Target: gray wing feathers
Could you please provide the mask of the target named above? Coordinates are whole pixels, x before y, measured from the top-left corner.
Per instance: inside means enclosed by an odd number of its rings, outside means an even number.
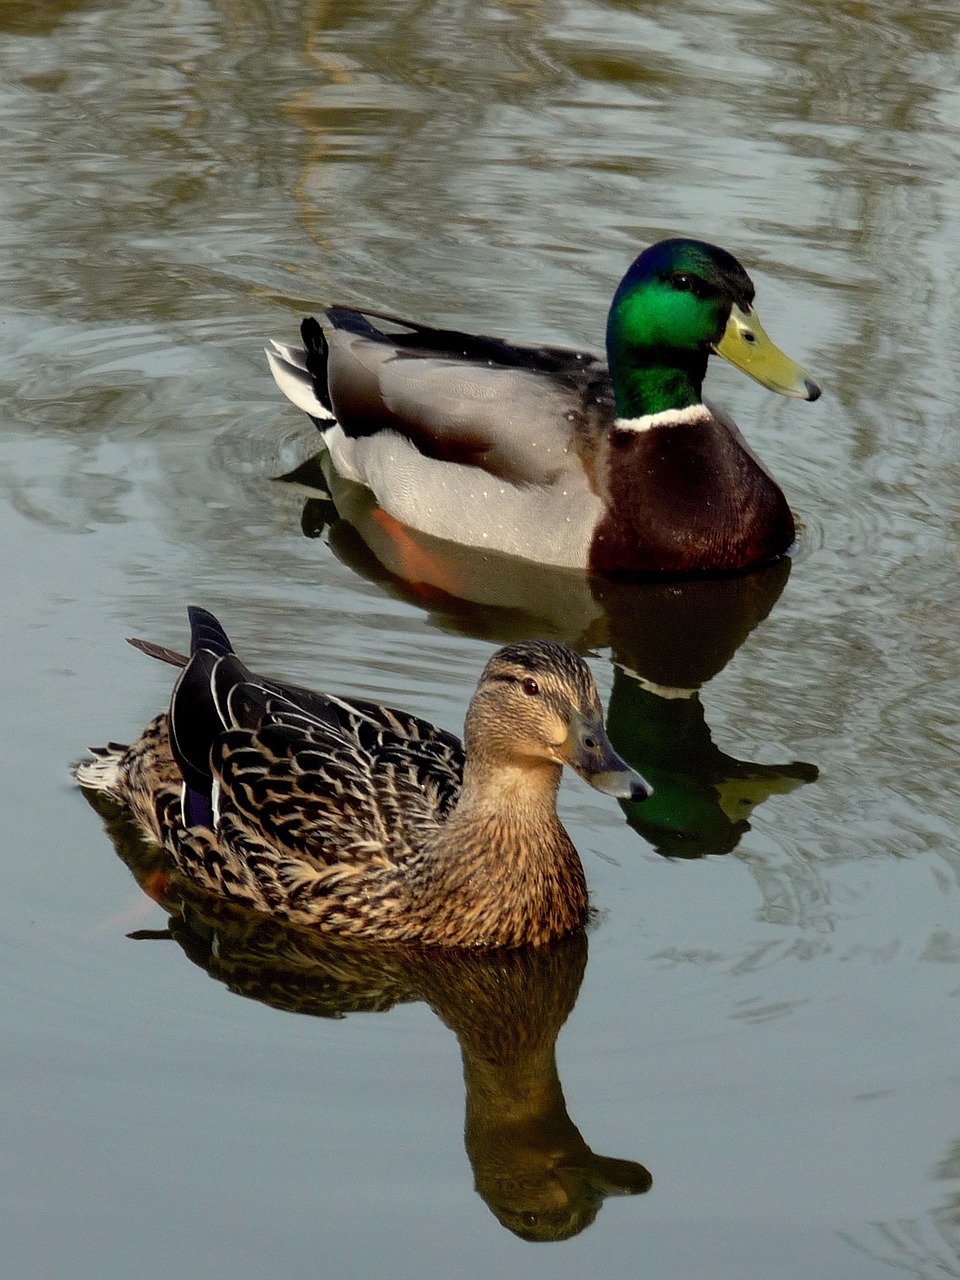
[[[336,331],[330,335],[329,384],[337,419],[347,435],[367,435],[377,428],[390,428],[407,438],[427,456],[477,466],[501,478],[520,484],[551,484],[564,468],[582,403],[578,391],[541,372],[497,365],[484,366],[468,359],[401,352],[358,335]]]

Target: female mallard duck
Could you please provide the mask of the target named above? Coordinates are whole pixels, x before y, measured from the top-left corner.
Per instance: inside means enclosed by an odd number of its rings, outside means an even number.
[[[78,781],[129,806],[150,837],[170,851],[180,873],[201,886],[249,908],[351,937],[446,946],[512,946],[544,943],[584,924],[588,898],[580,859],[556,812],[556,794],[564,762],[599,790],[621,798],[643,799],[651,789],[613,750],[605,734],[596,686],[584,661],[563,644],[535,640],[498,649],[486,666],[466,715],[465,742],[411,715],[362,700],[329,696],[254,675],[238,660],[223,629],[211,613],[191,608],[191,657],[137,641],[148,653],[185,666],[173,690],[169,712],[156,717],[133,746],[108,745],[76,769]]]
[[[813,401],[821,389],[767,338],[753,309],[754,286],[738,260],[720,248],[692,239],[670,239],[651,246],[634,261],[614,295],[607,322],[607,358],[559,347],[518,345],[494,338],[436,329],[377,312],[337,306],[327,310],[328,330],[311,318],[301,325],[303,349],[274,342],[267,354],[279,388],[317,422],[338,474],[371,488],[382,509],[401,523],[440,538],[549,564],[602,572],[677,573],[741,569],[784,554],[795,540],[795,525],[784,495],[730,420],[700,400],[709,354],[718,353],[774,391]],[[370,318],[387,321],[403,331],[385,334]]]

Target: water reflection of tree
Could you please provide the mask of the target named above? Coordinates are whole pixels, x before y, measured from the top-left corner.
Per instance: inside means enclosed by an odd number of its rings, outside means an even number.
[[[940,1207],[925,1217],[904,1217],[891,1221],[875,1222],[858,1231],[846,1231],[839,1233],[842,1240],[874,1261],[922,1280],[937,1280],[941,1277],[960,1277],[960,1190],[955,1189]],[[935,1176],[938,1181],[960,1184],[960,1138],[953,1143],[947,1156],[937,1166]]]
[[[923,1280],[936,1280],[943,1277],[960,1277],[960,1239],[955,1218],[946,1218],[934,1212],[929,1219],[907,1218],[890,1223],[877,1223],[858,1233],[840,1232],[840,1238],[873,1261]]]
[[[0,32],[16,35],[44,36],[63,23],[73,14],[94,9],[98,0],[16,0],[15,4],[0,0]]]
[[[590,1226],[608,1195],[642,1195],[653,1184],[648,1170],[634,1161],[598,1155],[589,1148],[567,1112],[554,1054],[557,1035],[575,1005],[587,961],[587,938],[581,932],[550,946],[489,953],[359,946],[231,908],[171,879],[163,852],[146,843],[128,812],[101,797],[91,795],[119,854],[143,888],[171,913],[167,929],[132,936],[175,939],[192,961],[236,993],[291,1012],[339,1018],[350,1012],[387,1010],[400,1003],[423,1000],[456,1035],[460,1044],[466,1093],[464,1140],[479,1193],[502,1224],[526,1240],[563,1240]]]

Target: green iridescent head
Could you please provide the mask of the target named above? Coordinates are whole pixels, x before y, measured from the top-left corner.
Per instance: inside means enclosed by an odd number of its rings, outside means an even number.
[[[762,329],[753,309],[754,286],[738,260],[721,248],[693,239],[668,239],[651,246],[634,261],[618,287],[610,309],[607,326],[607,351],[619,418],[632,418],[699,403],[709,354],[718,353],[772,390],[810,400],[818,398],[820,390],[801,367],[776,348]]]

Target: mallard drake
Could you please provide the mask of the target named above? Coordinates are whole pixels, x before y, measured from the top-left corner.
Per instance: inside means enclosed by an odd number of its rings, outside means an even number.
[[[783,555],[796,539],[792,513],[781,490],[729,419],[700,399],[709,355],[719,354],[775,392],[813,401],[821,394],[818,385],[766,337],[753,308],[754,286],[741,264],[729,252],[698,240],[669,239],[651,246],[634,261],[616,291],[606,324],[607,363],[594,353],[438,329],[376,311],[334,305],[326,313],[327,329],[310,317],[301,323],[302,349],[274,341],[266,354],[279,388],[315,420],[339,475],[371,488],[382,510],[402,524],[452,542],[496,550],[541,563],[603,572],[679,573],[738,570]]]
[[[455,736],[405,712],[358,699],[335,697],[254,675],[240,662],[215,616],[192,607],[190,658],[144,642],[135,642],[154,656],[183,665],[169,706],[130,747],[111,743],[75,769],[78,781],[129,806],[151,839],[168,849],[180,873],[203,888],[270,915],[358,938],[452,946],[539,945],[581,926],[587,917],[587,893],[581,861],[555,810],[562,764],[568,764],[597,789],[620,798],[643,799],[651,789],[613,750],[604,731],[596,687],[586,662],[563,644],[534,640],[507,645],[491,656],[468,709],[463,746]]]

